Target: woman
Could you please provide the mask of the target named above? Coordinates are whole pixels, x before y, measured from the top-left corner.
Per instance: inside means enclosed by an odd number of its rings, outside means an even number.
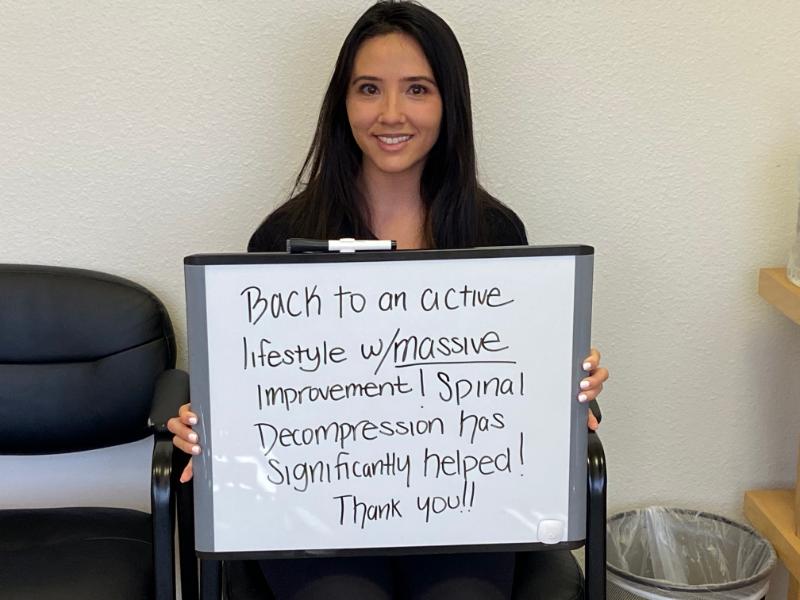
[[[448,25],[432,12],[411,2],[381,2],[373,6],[360,18],[344,42],[323,104],[311,148],[295,184],[295,195],[265,219],[250,239],[248,252],[284,251],[287,237],[336,238],[344,237],[394,239],[400,249],[443,248],[528,244],[521,219],[477,184],[468,76],[460,46]],[[262,570],[277,600],[422,598],[429,599],[505,599],[510,598],[515,556],[510,553],[473,554],[382,558],[335,558],[262,561]],[[197,421],[188,404],[168,424],[176,446],[189,453],[199,454],[198,436],[190,429]],[[578,401],[586,402],[596,398],[609,374],[599,366],[599,354],[594,349],[583,365],[589,374],[582,383]],[[597,421],[590,415],[589,427],[596,429]],[[181,481],[191,478],[190,466]]]

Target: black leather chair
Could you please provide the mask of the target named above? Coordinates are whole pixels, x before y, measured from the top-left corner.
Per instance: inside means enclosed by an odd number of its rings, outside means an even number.
[[[591,432],[588,441],[587,521],[584,569],[584,574],[570,551],[545,551],[521,552],[517,554],[512,600],[604,600],[606,596],[606,501],[607,479],[604,450],[598,434]],[[222,561],[202,560],[200,577],[201,595],[203,600],[215,600],[222,597],[226,600],[274,600],[257,562],[251,561]],[[184,587],[184,600],[197,600],[197,590]],[[193,545],[187,535],[186,546],[181,548],[181,553],[190,552]],[[183,491],[188,495],[192,491],[188,484]],[[182,518],[191,519],[190,509]],[[595,413],[599,418],[599,409]]]
[[[152,514],[117,508],[0,509],[0,597],[18,600],[114,600],[171,599],[175,598],[174,547],[174,474],[184,459],[174,452],[164,424],[188,398],[188,376],[175,368],[175,341],[169,317],[161,302],[144,288],[124,279],[87,270],[23,265],[0,265],[0,454],[17,455],[52,454],[80,451],[133,442],[154,434],[151,497]],[[0,489],[14,484],[0,471]]]

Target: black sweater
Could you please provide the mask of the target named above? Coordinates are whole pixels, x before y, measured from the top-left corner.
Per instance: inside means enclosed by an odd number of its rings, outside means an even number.
[[[506,246],[527,245],[527,237],[523,223],[512,210],[498,203],[485,208],[483,217],[487,233],[486,246]],[[250,238],[247,248],[248,252],[280,252],[285,251],[287,238],[300,237],[299,233],[290,231],[289,222],[289,216],[284,212],[276,212],[269,215],[256,230]],[[349,237],[348,232],[341,232],[340,237]]]

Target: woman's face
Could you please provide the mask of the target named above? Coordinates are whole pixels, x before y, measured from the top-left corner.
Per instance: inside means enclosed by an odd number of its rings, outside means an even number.
[[[362,168],[366,170],[374,169],[387,174],[401,174],[416,173],[421,177],[426,157],[438,138],[442,116],[442,100],[431,68],[421,48],[413,38],[401,33],[392,33],[368,39],[362,44],[355,57],[353,71],[347,94],[346,105],[352,133],[363,154]]]

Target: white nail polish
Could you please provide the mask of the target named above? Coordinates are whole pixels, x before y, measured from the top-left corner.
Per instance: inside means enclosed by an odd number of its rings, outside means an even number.
[[[588,398],[586,394],[581,393],[581,394],[578,395],[578,400],[581,402],[585,402],[589,399]]]
[[[589,363],[588,361],[583,363],[583,370],[588,371],[590,370],[592,366],[590,362]]]
[[[584,380],[580,382],[580,388],[586,390],[584,389],[588,389],[590,386],[590,382],[586,380]]]
[[[196,425],[197,423],[198,422],[196,417],[190,417],[189,419],[189,423],[192,425]]]
[[[200,447],[201,446],[196,445],[191,447],[191,453],[195,455],[199,455],[201,450]]]
[[[193,432],[188,435],[189,441],[193,442],[193,443],[198,441],[198,437],[196,433]]]

